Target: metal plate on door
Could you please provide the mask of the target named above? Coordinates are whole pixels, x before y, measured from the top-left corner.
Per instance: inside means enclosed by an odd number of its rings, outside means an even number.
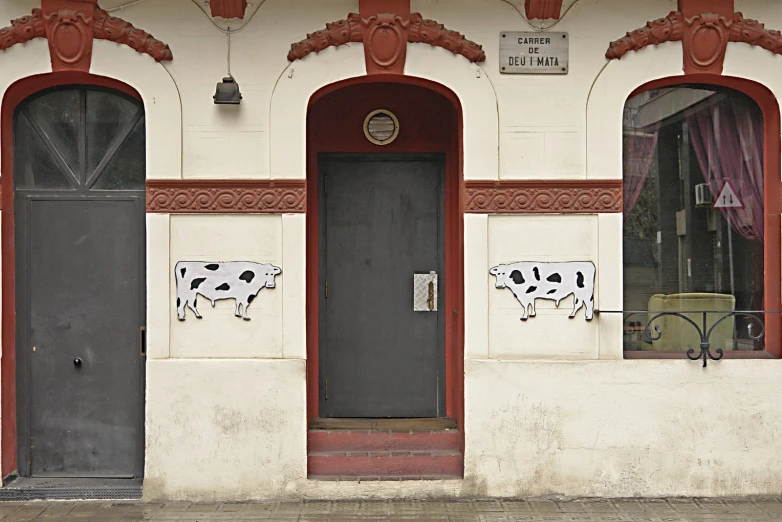
[[[424,312],[437,311],[438,291],[438,277],[436,272],[431,272],[427,274],[414,274],[414,311],[422,311]]]

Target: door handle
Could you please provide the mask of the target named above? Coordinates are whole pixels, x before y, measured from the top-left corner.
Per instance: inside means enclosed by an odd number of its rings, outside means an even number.
[[[139,349],[141,357],[146,357],[146,330],[145,326],[140,326],[139,331]]]
[[[74,367],[75,365],[77,368],[82,366],[82,360],[78,357],[73,360]]]
[[[428,302],[429,310],[432,311],[435,309],[434,302],[434,282],[432,279],[429,283],[428,288]]]

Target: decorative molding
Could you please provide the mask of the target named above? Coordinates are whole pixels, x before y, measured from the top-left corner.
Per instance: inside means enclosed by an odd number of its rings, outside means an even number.
[[[476,63],[484,62],[486,57],[481,45],[469,40],[459,32],[447,29],[441,24],[433,20],[424,19],[420,13],[412,13],[411,20],[408,36],[409,43],[423,43],[446,49],[454,54],[463,56],[471,62]]]
[[[246,0],[210,0],[211,13],[212,17],[219,17],[228,19],[233,18],[243,19],[248,4]]]
[[[559,19],[561,15],[563,0],[525,0],[525,11],[527,19]]]
[[[120,18],[112,16],[102,9],[97,9],[95,15],[94,34],[96,38],[110,41],[128,46],[140,53],[150,55],[156,62],[173,60],[173,54],[168,45],[161,41],[156,39],[150,34],[143,30],[137,28],[130,23]]]
[[[32,9],[32,15],[25,16],[11,21],[11,26],[0,28],[0,50],[5,50],[17,44],[26,42],[36,38],[46,38],[46,30],[41,9]]]
[[[147,54],[157,61],[169,61],[174,58],[168,45],[154,38],[148,33],[117,17],[112,16],[97,6],[97,0],[43,0],[43,9],[32,9],[32,16],[27,16],[11,21],[11,26],[0,29],[0,50],[5,50],[17,44],[26,42],[36,38],[48,38],[53,71],[73,70],[89,72],[94,39],[103,39],[128,46],[140,53]]]
[[[503,214],[574,213],[582,214],[595,213],[622,213],[622,182],[611,180],[524,181],[514,180],[512,181],[465,181],[465,213]]]
[[[93,42],[93,19],[97,5],[97,0],[43,0],[42,5],[43,17],[50,53],[53,72],[72,70],[89,72],[92,54]]]
[[[625,37],[610,43],[606,56],[608,60],[620,59],[630,51],[637,51],[651,45],[657,45],[671,41],[680,41],[683,39],[684,27],[684,17],[679,11],[672,11],[668,16],[647,23],[645,27],[627,33]]]
[[[395,72],[403,72],[406,49],[406,43],[423,43],[443,48],[455,54],[460,55],[475,63],[485,61],[485,54],[481,46],[467,39],[459,32],[446,29],[443,25],[432,20],[424,19],[420,13],[411,14],[409,20],[395,14],[381,14],[364,18],[357,13],[350,13],[346,19],[327,24],[325,30],[320,30],[310,34],[302,41],[292,44],[288,57],[289,61],[299,60],[314,52],[318,53],[326,48],[339,46],[354,42],[364,42],[368,74]]]
[[[630,51],[637,51],[651,45],[657,45],[671,41],[683,41],[683,65],[685,74],[704,73],[721,74],[728,42],[739,42],[761,47],[775,54],[782,54],[782,35],[779,31],[766,29],[763,23],[750,19],[745,19],[742,13],[738,12],[729,17],[713,14],[701,14],[687,19],[680,11],[672,11],[668,16],[651,22],[647,22],[646,26],[629,33],[624,38],[611,42],[605,57],[610,60],[620,59]]]
[[[148,213],[300,213],[306,212],[306,184],[304,180],[261,180],[255,181],[243,180],[148,180],[147,184],[146,197],[146,209]]]
[[[368,74],[389,73],[403,74],[406,57],[407,39],[407,34],[410,24],[410,20],[396,14],[382,13],[361,20],[367,72]]]

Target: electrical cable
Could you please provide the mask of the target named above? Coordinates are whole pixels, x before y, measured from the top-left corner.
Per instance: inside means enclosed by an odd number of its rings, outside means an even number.
[[[142,2],[146,0],[132,0],[123,4],[107,9],[105,10],[110,13],[115,11],[122,10],[127,7],[128,7]]]

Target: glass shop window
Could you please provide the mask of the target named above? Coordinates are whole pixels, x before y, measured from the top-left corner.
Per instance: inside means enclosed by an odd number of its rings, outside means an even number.
[[[624,220],[623,227],[624,281],[624,352],[683,352],[691,348],[700,353],[704,313],[711,351],[764,351],[764,315],[738,313],[764,310],[764,123],[761,110],[751,98],[736,90],[704,85],[683,85],[646,91],[627,100],[623,117]]]

